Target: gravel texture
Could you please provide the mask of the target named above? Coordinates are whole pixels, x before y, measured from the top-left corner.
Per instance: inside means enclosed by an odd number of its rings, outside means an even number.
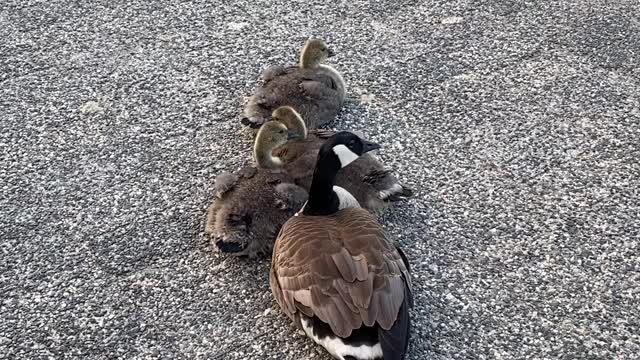
[[[331,61],[345,75],[351,99],[333,127],[360,130],[385,146],[379,155],[419,192],[413,200],[386,213],[383,220],[390,233],[403,244],[412,263],[416,298],[410,359],[637,359],[640,352],[640,151],[640,8],[637,1],[572,0],[550,1],[338,1],[326,6],[304,1],[63,1],[3,0],[0,11],[0,359],[80,358],[85,359],[282,359],[329,358],[294,329],[273,302],[267,283],[268,259],[260,262],[225,257],[215,252],[203,235],[204,211],[210,199],[214,177],[223,169],[235,170],[249,161],[249,140],[239,129],[238,114],[261,69],[270,64],[295,62],[298,50],[309,35],[326,38],[338,53]]]

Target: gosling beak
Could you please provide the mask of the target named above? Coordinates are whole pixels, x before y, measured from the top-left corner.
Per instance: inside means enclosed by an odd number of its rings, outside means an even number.
[[[287,140],[290,140],[298,138],[298,134],[294,132],[290,131],[288,131]]]
[[[332,57],[336,55],[336,54],[333,49],[329,48],[328,49],[328,57]]]
[[[379,144],[367,141],[368,140],[363,140],[364,145],[363,152],[364,153],[375,150],[380,149],[381,147]]]

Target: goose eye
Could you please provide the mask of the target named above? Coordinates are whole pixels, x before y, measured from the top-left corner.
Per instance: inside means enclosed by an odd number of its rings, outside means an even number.
[[[348,144],[348,147],[353,147],[355,144],[355,140],[350,140]]]

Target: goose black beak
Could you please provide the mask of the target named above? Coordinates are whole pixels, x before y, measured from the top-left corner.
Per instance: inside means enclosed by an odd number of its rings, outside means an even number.
[[[379,144],[363,140],[364,145],[363,152],[364,153],[375,150],[380,149],[381,147]]]
[[[333,49],[329,48],[328,51],[328,57],[332,57],[336,55],[336,54]]]

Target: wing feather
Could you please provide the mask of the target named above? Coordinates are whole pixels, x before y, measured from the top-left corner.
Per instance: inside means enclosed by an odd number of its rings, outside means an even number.
[[[321,218],[301,215],[291,218],[283,227],[275,245],[271,273],[272,290],[283,311],[294,320],[298,311],[307,316],[315,316],[328,324],[336,335],[347,338],[353,330],[365,325],[371,326],[377,322],[383,330],[390,330],[397,318],[402,305],[411,288],[410,279],[405,276],[408,272],[402,257],[373,215],[362,209],[344,209],[333,215]]]
[[[356,256],[351,255],[346,248],[342,247],[339,252],[331,255],[333,261],[344,281],[351,283],[356,280],[363,281],[367,279],[368,273],[368,268],[366,259],[364,255],[360,254]]]

